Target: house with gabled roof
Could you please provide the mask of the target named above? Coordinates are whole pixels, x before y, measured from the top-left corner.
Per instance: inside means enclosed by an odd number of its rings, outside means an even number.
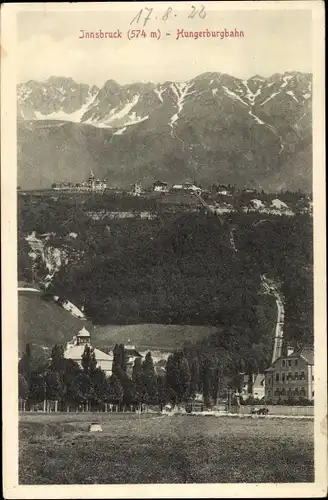
[[[312,346],[307,348],[292,350],[288,353],[279,357],[265,372],[265,398],[275,403],[279,400],[287,400],[291,398],[305,398],[309,400],[314,400],[314,352]]]
[[[250,395],[260,400],[265,396],[265,375],[260,373],[256,373],[258,374],[253,374],[252,379],[252,384],[250,388],[249,384],[250,385],[249,375],[244,375],[243,387],[242,391],[242,395],[245,399],[246,398]]]
[[[67,343],[66,348],[64,352],[64,357],[67,359],[71,359],[79,364],[81,368],[82,356],[87,345],[91,347],[91,336],[89,332],[84,326],[78,333],[71,341]],[[112,375],[112,370],[113,358],[112,354],[106,353],[96,348],[93,348],[95,355],[97,363],[97,367],[99,367],[105,372],[106,376]]]

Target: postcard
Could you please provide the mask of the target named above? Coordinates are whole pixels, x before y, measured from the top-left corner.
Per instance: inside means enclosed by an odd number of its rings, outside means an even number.
[[[4,498],[224,498],[321,497],[327,493],[327,390],[324,102],[324,5],[316,1],[33,3],[3,4],[1,12],[2,306],[3,426]]]

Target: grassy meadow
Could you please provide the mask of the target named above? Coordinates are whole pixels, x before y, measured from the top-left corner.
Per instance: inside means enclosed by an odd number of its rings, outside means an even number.
[[[314,452],[313,421],[254,419],[241,420],[224,417],[178,415],[174,416],[123,414],[25,414],[20,417],[19,484],[116,484],[165,483],[213,483],[314,482]],[[88,433],[88,425],[93,422],[101,422],[103,433]]]

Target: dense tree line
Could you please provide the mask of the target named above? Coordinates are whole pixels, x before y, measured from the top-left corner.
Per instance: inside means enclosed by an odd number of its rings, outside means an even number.
[[[182,402],[189,394],[189,388],[190,376],[186,359],[183,367],[174,368],[177,359],[174,354],[172,368],[167,370],[167,375],[157,375],[150,351],[146,356],[143,362],[137,357],[133,368],[132,379],[127,375],[126,356],[123,344],[114,347],[114,356],[112,374],[109,378],[98,366],[94,351],[91,347],[86,346],[81,359],[81,365],[70,359],[65,359],[63,346],[55,345],[52,350],[50,359],[45,363],[40,364],[35,362],[32,355],[31,346],[27,343],[26,350],[19,363],[18,369],[19,381],[19,398],[26,401],[31,405],[48,400],[59,402],[59,409],[67,409],[80,406],[86,409],[97,409],[104,408],[104,404],[111,404],[120,409],[126,406],[137,408],[142,404],[162,406],[169,402],[175,403]],[[185,376],[179,376],[179,372],[188,374]],[[179,382],[174,381],[176,375]]]
[[[168,403],[174,406],[192,400],[198,395],[202,395],[206,408],[216,403],[219,396],[225,395],[228,387],[237,390],[241,390],[240,364],[230,359],[230,366],[223,357],[205,355],[197,345],[190,345],[181,350],[176,350],[168,357],[163,375],[157,375],[150,351],[142,362],[141,358],[135,359],[131,378],[127,373],[126,352],[123,344],[116,345],[113,352],[112,376],[107,376],[98,366],[93,348],[86,346],[81,358],[81,366],[73,360],[65,358],[63,346],[58,344],[53,347],[50,359],[41,363],[33,357],[30,344],[27,344],[25,353],[19,362],[18,371],[19,395],[20,399],[28,402],[28,406],[47,401],[57,401],[57,408],[64,411],[71,408],[82,407],[87,410],[95,410],[104,409],[108,403],[119,409],[126,407],[135,409],[143,405],[157,406],[161,409]],[[253,369],[255,365],[246,365],[247,368]]]
[[[73,360],[64,358],[64,349],[62,345],[55,345],[52,350],[50,359],[42,364],[35,364],[31,351],[31,347],[27,343],[26,350],[19,363],[18,369],[19,375],[19,397],[32,405],[46,400],[59,402],[61,409],[67,409],[71,407],[82,406],[87,409],[92,408],[97,408],[104,403],[108,403],[119,406],[123,398],[123,389],[118,379],[114,374],[110,377],[106,377],[104,372],[98,367],[93,348],[86,346],[81,359],[81,367]]]

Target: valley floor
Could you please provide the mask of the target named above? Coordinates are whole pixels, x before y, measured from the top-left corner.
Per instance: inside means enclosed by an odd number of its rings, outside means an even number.
[[[163,483],[255,483],[314,482],[314,448],[313,421],[252,420],[179,415],[170,417],[152,414],[137,415],[125,414],[60,414],[49,415],[27,414],[20,417],[20,453],[19,484],[118,484]],[[88,432],[89,423],[100,421],[103,432],[94,434]]]

